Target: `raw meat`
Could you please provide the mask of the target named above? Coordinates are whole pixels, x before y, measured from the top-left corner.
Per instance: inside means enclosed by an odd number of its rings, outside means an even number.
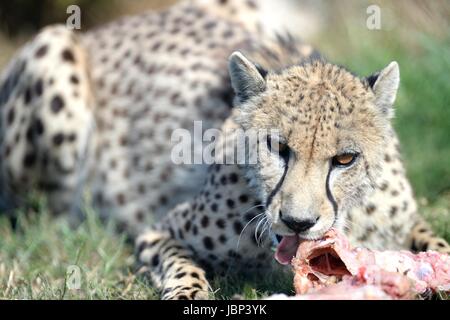
[[[311,297],[328,299],[332,296],[339,299],[349,298],[353,295],[361,298],[368,295],[382,299],[387,298],[378,291],[374,291],[373,287],[377,287],[388,296],[397,299],[409,299],[432,292],[441,291],[450,291],[450,256],[431,251],[414,254],[408,251],[377,251],[360,248],[351,248],[345,236],[332,228],[321,240],[313,241],[304,241],[300,243],[296,255],[291,261],[295,272],[294,284],[297,295],[309,293]]]

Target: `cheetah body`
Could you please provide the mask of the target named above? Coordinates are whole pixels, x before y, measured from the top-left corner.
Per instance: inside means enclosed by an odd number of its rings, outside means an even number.
[[[269,125],[281,128],[305,127],[296,143],[306,145],[311,132],[322,133],[322,148],[331,149],[329,138],[338,121],[351,125],[356,102],[368,103],[375,98],[368,80],[356,78],[345,70],[315,59],[319,57],[312,48],[289,37],[266,38],[256,30],[218,14],[220,3],[211,10],[195,3],[182,3],[162,12],[128,17],[80,36],[61,26],[48,27],[22,49],[6,68],[1,77],[0,114],[0,209],[7,211],[19,205],[27,190],[36,187],[48,195],[50,208],[56,213],[70,211],[80,216],[86,189],[92,196],[92,203],[103,218],[113,217],[136,241],[137,258],[166,298],[203,298],[208,296],[209,287],[205,271],[240,272],[254,270],[262,271],[273,267],[272,239],[266,227],[278,220],[272,212],[264,222],[267,198],[282,174],[276,159],[269,167],[252,169],[244,165],[176,165],[171,161],[172,131],[181,128],[193,132],[193,122],[201,119],[203,128],[233,129]],[[398,249],[427,244],[429,248],[447,250],[447,246],[419,221],[415,201],[400,158],[397,138],[389,122],[368,117],[384,123],[364,123],[384,132],[375,144],[379,154],[373,156],[373,173],[367,164],[368,175],[358,189],[349,188],[354,195],[348,206],[342,206],[336,226],[345,230],[353,243],[379,249]],[[234,50],[240,50],[263,69],[269,70],[266,80],[257,79],[270,89],[270,94],[244,97],[251,84],[239,89],[240,74],[227,73],[227,58]],[[314,79],[321,81],[326,92],[336,92],[342,111],[323,113],[313,107],[321,105],[321,95],[312,89],[299,100],[300,89]],[[295,196],[300,189],[307,196],[318,193],[312,189],[315,185],[325,195],[325,180],[305,186],[298,182],[309,178],[287,174],[285,194]],[[260,71],[238,59],[234,66],[251,73]],[[295,104],[307,106],[303,114],[296,114],[292,109]],[[254,10],[252,1],[245,10]],[[259,103],[263,105],[258,112],[254,110]],[[274,197],[276,203],[287,201]],[[233,98],[239,107],[233,109]],[[200,144],[202,137],[193,137]]]

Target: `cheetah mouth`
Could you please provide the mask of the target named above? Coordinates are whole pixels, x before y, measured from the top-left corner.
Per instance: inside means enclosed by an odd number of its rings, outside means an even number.
[[[328,275],[331,271],[340,275],[344,274],[348,274],[348,270],[346,269],[345,264],[334,248],[331,246],[325,246],[310,253],[307,258],[310,262],[310,265],[318,271]],[[281,264],[286,265],[291,263],[293,258],[297,255],[297,252],[301,243],[308,240],[301,239],[297,234],[289,236],[284,236],[276,235],[278,242],[275,253],[275,259]]]
[[[296,253],[301,241],[300,237],[296,234],[294,235],[286,236],[282,236],[276,235],[278,242],[279,242],[276,248],[275,254],[275,258],[280,264],[285,265],[290,264],[292,260]]]

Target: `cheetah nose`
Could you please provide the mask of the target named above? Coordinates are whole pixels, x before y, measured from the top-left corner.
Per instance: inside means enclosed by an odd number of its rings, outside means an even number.
[[[296,233],[300,233],[306,231],[311,228],[316,224],[320,217],[318,217],[314,219],[299,219],[289,216],[283,216],[283,214],[280,210],[280,219],[284,222],[287,227]]]

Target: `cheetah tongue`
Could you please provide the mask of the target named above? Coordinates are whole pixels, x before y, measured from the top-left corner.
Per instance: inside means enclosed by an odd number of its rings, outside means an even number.
[[[297,235],[294,235],[290,236],[283,236],[281,241],[278,246],[275,253],[275,258],[279,263],[284,265],[289,264],[290,264],[292,259],[296,254],[296,252],[300,243],[300,239]]]

